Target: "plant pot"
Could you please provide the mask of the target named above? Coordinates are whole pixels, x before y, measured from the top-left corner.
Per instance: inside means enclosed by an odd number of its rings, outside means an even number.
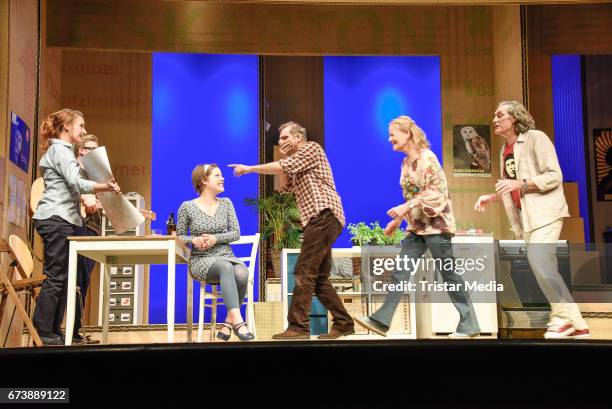
[[[279,278],[281,277],[281,250],[279,249],[272,249],[271,252],[271,256],[274,273],[274,277]]]

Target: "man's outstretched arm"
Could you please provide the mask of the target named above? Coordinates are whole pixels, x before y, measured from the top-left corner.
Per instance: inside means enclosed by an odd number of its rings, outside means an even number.
[[[250,173],[254,173],[270,175],[280,174],[284,173],[283,169],[278,161],[264,164],[250,166],[241,164],[233,164],[227,165],[234,169],[234,176],[238,177],[242,175]]]

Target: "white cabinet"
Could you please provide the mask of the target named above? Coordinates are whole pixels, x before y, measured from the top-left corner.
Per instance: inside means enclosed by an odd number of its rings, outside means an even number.
[[[496,290],[496,269],[495,244],[492,236],[455,235],[452,240],[453,248],[453,255],[455,259],[474,260],[476,265],[479,261],[483,268],[466,268],[462,276],[465,282],[470,284],[468,292],[472,300],[480,328],[482,337],[496,338],[498,330]],[[417,291],[417,328],[418,338],[428,338],[445,337],[456,330],[459,319],[459,315],[446,291],[423,291],[423,287],[434,282],[441,283],[443,279],[432,269],[422,268],[417,271],[415,282]],[[483,290],[482,285],[490,285]]]
[[[145,265],[110,265],[110,293],[109,304],[110,308],[109,319],[109,325],[136,325],[145,323],[143,299],[145,288]],[[140,195],[136,193],[130,193],[125,196],[136,208],[141,210],[145,208],[144,198]],[[111,236],[116,235],[110,221],[103,215],[101,236]],[[145,232],[145,222],[133,229],[125,232],[119,236],[144,236]],[[98,307],[98,321],[101,326],[103,311],[103,303],[101,298]],[[103,293],[104,280],[100,280],[100,294]],[[100,271],[104,271],[105,265],[101,264]]]
[[[350,278],[339,278],[332,275],[331,280],[346,308],[348,313],[353,317],[358,316],[368,315],[381,306],[382,296],[375,297],[371,294],[362,291],[361,276],[354,276]],[[404,295],[405,299],[398,305],[387,339],[416,339],[415,311],[415,296],[411,293]],[[284,328],[287,328],[287,315],[293,287],[295,282],[294,275],[294,269],[300,249],[283,249],[281,255],[281,297]],[[329,331],[331,317],[314,296],[310,317],[311,330],[323,333]],[[363,256],[360,246],[350,248],[332,248],[332,256],[339,265],[341,261],[350,263],[350,259]],[[356,334],[349,337],[349,339],[355,339],[375,337],[380,339],[380,336],[371,334],[356,324]],[[352,274],[352,267],[340,268]]]

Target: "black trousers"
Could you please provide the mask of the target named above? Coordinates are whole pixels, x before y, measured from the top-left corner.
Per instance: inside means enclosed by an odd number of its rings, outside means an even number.
[[[42,238],[44,243],[44,252],[45,256],[44,273],[47,277],[43,284],[36,306],[33,318],[34,325],[41,336],[61,335],[61,327],[66,307],[66,303],[69,251],[69,243],[66,237],[74,235],[78,227],[64,220],[57,215],[45,220],[34,220],[35,228]]]
[[[82,316],[85,303],[85,300],[90,280],[90,276],[95,266],[96,262],[93,260],[84,256],[80,255],[78,256],[77,271],[77,286],[81,291],[77,293],[76,302],[74,329],[73,334],[78,334],[82,324]],[[75,233],[76,236],[97,236],[98,234],[90,230],[86,226],[77,227]]]

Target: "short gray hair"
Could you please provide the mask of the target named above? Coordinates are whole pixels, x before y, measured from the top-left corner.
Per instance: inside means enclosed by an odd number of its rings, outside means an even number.
[[[282,124],[279,128],[279,132],[282,132],[285,128],[289,128],[289,131],[291,135],[293,135],[300,134],[306,142],[307,138],[307,133],[306,129],[296,122],[292,121]]]
[[[514,126],[516,133],[519,134],[524,133],[530,130],[535,129],[535,122],[532,116],[524,106],[523,104],[517,101],[503,101],[498,104],[498,108],[502,106],[507,107],[507,111],[509,115],[516,119]]]

